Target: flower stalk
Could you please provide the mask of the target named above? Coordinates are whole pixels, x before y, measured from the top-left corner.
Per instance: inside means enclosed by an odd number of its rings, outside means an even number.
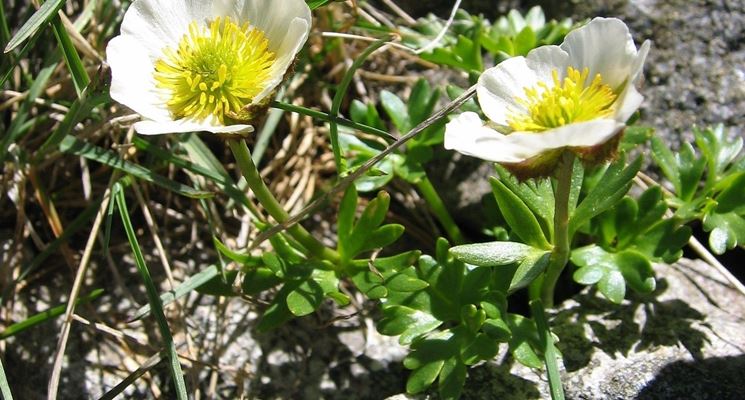
[[[566,265],[569,257],[571,239],[569,236],[569,200],[572,184],[572,178],[573,166],[575,155],[571,152],[565,151],[562,156],[557,172],[557,183],[555,191],[554,230],[553,243],[554,247],[551,256],[542,285],[541,292],[541,298],[544,304],[548,307],[553,307],[555,286],[561,273]]]
[[[235,158],[239,168],[246,180],[249,187],[256,197],[259,202],[272,217],[279,223],[285,223],[290,217],[268,188],[261,177],[253,161],[245,140],[241,139],[229,139],[227,142]],[[310,252],[310,253],[319,258],[334,262],[339,261],[339,255],[333,250],[325,246],[321,243],[299,224],[295,224],[288,228],[289,234]]]

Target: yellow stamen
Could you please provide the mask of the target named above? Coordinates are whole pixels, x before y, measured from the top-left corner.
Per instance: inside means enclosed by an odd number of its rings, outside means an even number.
[[[549,87],[548,83],[542,82],[538,83],[537,87],[525,88],[525,98],[517,101],[526,107],[528,113],[514,112],[507,118],[509,126],[516,131],[526,131],[539,132],[576,122],[580,122],[605,117],[613,113],[612,106],[617,96],[609,86],[603,83],[601,75],[597,74],[589,85],[585,85],[590,71],[586,67],[582,72],[572,67],[567,67],[567,74],[562,83],[559,79],[558,71],[554,69],[552,73],[553,79],[553,86]]]
[[[164,57],[156,61],[154,75],[158,87],[167,90],[170,95],[167,105],[174,118],[193,118],[202,120],[213,114],[222,124],[226,113],[237,113],[265,88],[272,71],[272,66],[276,59],[275,53],[268,49],[268,42],[263,32],[245,23],[241,27],[232,22],[229,17],[217,18],[209,23],[209,28],[197,25],[196,20],[190,24],[188,31],[182,38],[176,50],[169,48],[164,49]]]

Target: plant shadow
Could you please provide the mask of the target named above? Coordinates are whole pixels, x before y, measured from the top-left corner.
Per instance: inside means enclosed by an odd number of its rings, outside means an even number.
[[[694,360],[704,360],[703,348],[708,341],[706,332],[700,329],[701,326],[711,328],[705,321],[705,315],[680,299],[658,301],[659,295],[668,289],[669,283],[664,279],[659,279],[657,288],[654,293],[645,295],[634,293],[630,294],[627,301],[620,305],[611,302],[597,294],[595,289],[586,290],[573,298],[577,301],[573,306],[559,311],[553,319],[554,332],[560,339],[557,346],[564,356],[565,368],[571,373],[588,365],[595,350],[601,350],[614,359],[618,353],[626,357],[631,351],[638,352],[658,346],[683,346]]]

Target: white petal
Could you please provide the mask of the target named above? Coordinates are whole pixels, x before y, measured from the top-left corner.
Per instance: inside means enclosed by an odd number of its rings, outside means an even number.
[[[650,41],[644,41],[632,66],[629,78],[626,86],[616,101],[616,108],[615,119],[620,122],[625,122],[641,105],[644,97],[639,93],[636,87],[640,82],[642,78],[642,72],[644,63],[650,47]]]
[[[153,62],[162,56],[162,52],[165,47],[175,48],[183,36],[188,30],[188,26],[193,20],[203,24],[210,18],[212,1],[196,0],[189,0],[184,2],[168,0],[138,0],[133,2],[125,14],[121,27],[121,35],[134,37],[147,51]]]
[[[516,132],[508,135],[504,135],[490,128],[484,126],[475,113],[463,113],[446,125],[445,142],[445,147],[462,153],[489,161],[504,163],[518,163],[536,156],[547,151],[568,147],[587,147],[602,144],[618,133],[625,124],[606,119],[589,121],[567,125],[541,133],[523,132]]]
[[[641,80],[642,76],[644,63],[646,59],[648,53],[650,49],[651,42],[647,39],[642,45],[639,50],[636,58],[631,68],[629,80],[630,83],[636,85]]]
[[[311,27],[311,13],[309,8],[303,0],[272,0],[271,5],[262,0],[246,0],[241,11],[241,20],[246,20],[258,29],[263,31],[268,40],[270,49],[278,56],[272,68],[272,77],[267,83],[265,89],[253,99],[253,103],[259,103],[281,83],[287,70],[306,41]]]
[[[477,94],[481,109],[490,120],[500,125],[507,125],[507,115],[512,112],[526,112],[525,107],[516,101],[525,97],[524,88],[535,86],[539,80],[534,71],[528,68],[525,57],[515,57],[504,61],[496,66],[484,71],[477,82]]]
[[[249,133],[254,131],[253,126],[240,124],[232,125],[214,125],[201,122],[196,122],[192,120],[160,121],[144,120],[134,124],[134,128],[139,134],[148,135],[175,133],[197,132],[204,131],[215,133]]]
[[[150,119],[170,119],[169,113],[165,106],[165,102],[158,93],[153,75],[153,65],[150,61],[147,51],[133,36],[119,36],[112,39],[109,43],[106,50],[107,56],[107,61],[110,65],[112,76],[110,91],[111,98],[127,106],[144,117]]]
[[[503,158],[499,157],[500,153],[505,152],[519,154],[523,149],[513,147],[508,143],[504,142],[507,136],[485,126],[476,113],[470,112],[466,112],[461,114],[447,124],[444,139],[444,146],[446,149],[455,150],[463,154],[491,161],[519,162],[521,159],[515,158],[511,158],[507,161]]]
[[[638,108],[639,108],[643,101],[643,97],[632,84],[628,84],[619,96],[617,100],[615,116],[615,120],[619,122],[625,123]]]
[[[571,65],[581,70],[585,67],[589,69],[590,79],[600,73],[604,82],[614,89],[619,88],[628,78],[637,57],[637,51],[632,38],[626,25],[620,20],[613,18],[595,18],[588,24],[569,33],[560,47],[569,53]]]
[[[536,87],[538,82],[545,82],[552,87],[552,74],[555,69],[559,74],[561,80],[565,74],[569,59],[567,53],[557,46],[542,46],[531,51],[527,57],[516,57],[509,59],[486,71],[481,76],[477,85],[477,91],[479,102],[483,111],[490,120],[500,125],[507,125],[507,117],[512,113],[523,113],[527,110],[517,100],[525,98],[525,89]]]
[[[561,82],[566,74],[566,70],[569,65],[569,54],[558,46],[549,45],[539,47],[530,51],[526,58],[527,66],[534,71],[538,78],[543,81],[549,83],[553,82],[553,71],[557,71]]]
[[[247,21],[252,25],[262,30],[270,43],[270,48],[272,51],[279,52],[283,49],[282,45],[286,37],[289,33],[289,28],[294,20],[298,18],[307,22],[307,29],[309,29],[311,24],[311,13],[309,8],[303,0],[273,0],[269,1],[263,0],[245,0],[241,13],[242,21]],[[304,42],[307,37],[307,32],[300,38],[296,37],[294,41],[300,39]]]

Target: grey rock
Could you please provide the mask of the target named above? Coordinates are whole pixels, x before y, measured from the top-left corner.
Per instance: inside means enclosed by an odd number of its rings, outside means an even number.
[[[586,289],[572,299],[565,301],[553,315],[552,330],[560,339],[557,345],[563,355],[562,379],[567,399],[584,400],[607,399],[710,399],[715,400],[742,399],[745,392],[745,304],[743,295],[732,288],[708,265],[700,261],[684,259],[673,265],[657,265],[658,288],[653,295],[632,294],[620,305],[612,304],[593,290]],[[500,360],[470,368],[462,399],[550,399],[544,372],[530,369],[517,363],[506,355]],[[412,397],[400,395],[395,399],[437,399],[437,394],[433,392],[425,395]]]

